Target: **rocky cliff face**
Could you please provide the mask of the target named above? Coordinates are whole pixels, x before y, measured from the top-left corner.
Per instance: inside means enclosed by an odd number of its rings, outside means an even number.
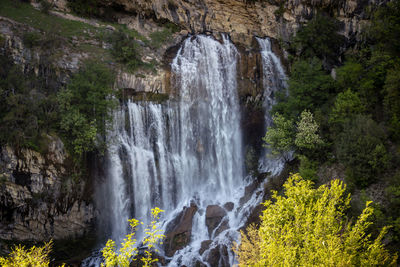
[[[257,1],[235,0],[191,0],[187,1],[177,0],[102,0],[103,5],[116,5],[133,14],[145,19],[168,20],[179,25],[190,33],[211,32],[229,32],[233,41],[249,45],[253,36],[266,36],[287,40],[299,28],[300,24],[310,19],[315,12],[324,11],[336,16],[344,24],[343,34],[348,37],[358,36],[361,28],[368,18],[365,6],[370,5],[375,5],[383,1],[375,0],[364,1],[360,0],[276,0]]]
[[[2,147],[0,157],[0,215],[1,219],[0,228],[0,239],[7,240],[18,240],[41,241],[51,239],[62,239],[79,237],[90,231],[93,225],[94,213],[94,207],[86,200],[82,199],[84,184],[74,182],[69,178],[65,165],[65,153],[62,142],[58,139],[49,137],[48,153],[42,154],[31,150],[23,149],[17,152],[12,147]]]

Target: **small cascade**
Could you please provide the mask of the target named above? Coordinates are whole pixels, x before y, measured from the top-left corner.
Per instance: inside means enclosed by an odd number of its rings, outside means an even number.
[[[273,53],[270,40],[267,36],[266,38],[256,38],[259,44],[261,50],[263,73],[264,101],[263,105],[265,117],[265,130],[272,125],[272,115],[270,111],[275,103],[275,94],[279,91],[287,89],[287,79],[282,65],[278,57]],[[259,169],[263,172],[270,172],[274,175],[278,174],[283,168],[285,162],[283,158],[272,158],[268,156],[269,153],[268,149],[264,149],[259,162]]]

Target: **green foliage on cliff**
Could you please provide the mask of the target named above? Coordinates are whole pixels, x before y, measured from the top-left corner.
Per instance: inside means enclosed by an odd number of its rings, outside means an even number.
[[[266,147],[269,148],[274,156],[285,156],[289,151],[295,152],[296,155],[303,155],[305,161],[309,157],[314,157],[317,152],[323,147],[324,143],[319,133],[319,126],[315,120],[313,115],[309,110],[304,110],[299,117],[294,120],[290,119],[286,119],[283,115],[276,113],[273,117],[273,125],[268,128],[263,140]]]
[[[112,50],[112,54],[116,59],[119,62],[125,65],[130,71],[134,71],[141,66],[145,65],[144,64],[141,59],[141,52],[140,54],[141,49],[140,45],[136,38],[127,32],[121,29],[113,33],[110,38],[113,47]]]
[[[294,151],[295,161],[301,174],[318,183],[325,183],[327,178],[332,176],[329,172],[333,170],[346,181],[354,192],[363,192],[376,200],[383,194],[374,193],[373,188],[386,188],[385,200],[381,202],[379,212],[372,217],[378,225],[391,224],[387,241],[390,248],[395,250],[400,248],[400,220],[398,220],[400,205],[400,181],[399,169],[400,149],[400,61],[399,55],[400,11],[400,0],[394,0],[380,6],[372,16],[371,25],[365,28],[364,38],[354,47],[351,39],[347,43],[350,49],[344,45],[340,47],[343,37],[338,36],[336,21],[324,22],[319,18],[315,18],[300,30],[289,46],[290,58],[293,62],[288,83],[289,95],[280,94],[278,103],[272,110],[279,113],[281,121],[292,121],[293,127],[300,122],[299,115],[305,110],[311,111],[314,116],[313,120],[318,127],[317,133],[324,144],[315,149],[303,149],[292,139],[290,148]],[[283,129],[279,123],[275,123],[269,130],[268,136]],[[360,196],[354,200],[353,212],[361,211]],[[272,147],[279,144],[270,138],[265,139]],[[338,38],[337,42],[329,43],[328,38]],[[370,233],[376,233],[376,228],[372,228]],[[314,23],[320,19],[320,24]],[[299,131],[298,126],[295,132]]]
[[[31,148],[39,151],[42,149],[41,145],[45,138],[45,134],[55,131],[57,127],[58,113],[58,105],[55,96],[45,82],[30,74],[24,74],[19,66],[13,64],[11,60],[6,57],[0,56],[0,144],[11,144],[18,148]]]
[[[316,58],[308,60],[300,60],[295,62],[292,66],[292,71],[288,82],[289,86],[289,95],[287,98],[285,94],[278,95],[278,103],[273,108],[273,112],[278,112],[284,115],[288,118],[295,119],[298,117],[303,110],[307,109],[313,112],[324,104],[334,93],[336,89],[335,86],[334,81],[329,74],[326,74],[322,67],[322,62]]]
[[[353,93],[350,89],[346,90],[346,91],[339,93],[336,97],[329,119],[330,122],[336,124],[342,124],[348,120],[352,116],[357,114],[361,114],[365,111],[365,107],[357,93]]]
[[[95,17],[100,15],[100,9],[98,5],[98,1],[94,0],[68,0],[68,6],[71,10],[73,12],[77,14],[78,15],[86,17]]]
[[[357,115],[345,123],[343,130],[335,140],[335,148],[339,161],[347,167],[347,174],[349,181],[354,181],[357,186],[364,187],[375,181],[381,176],[383,171],[388,167],[389,161],[389,157],[384,143],[386,138],[385,134],[381,127],[369,117],[362,115]]]
[[[400,56],[400,1],[396,0],[388,2],[386,6],[382,5],[373,15],[373,23],[371,29],[369,33],[369,37],[374,41],[378,48],[388,52],[394,56]]]
[[[113,98],[113,92],[114,74],[105,66],[92,62],[88,62],[79,72],[72,77],[70,82],[66,88],[58,93],[58,98],[60,109],[60,128],[66,143],[75,156],[79,158],[83,153],[93,151],[100,148],[101,149],[104,145],[99,137],[104,137],[106,133],[106,127],[110,122],[112,118],[112,111],[116,104]]]
[[[340,30],[340,22],[328,16],[317,14],[304,26],[299,30],[293,39],[291,48],[297,56],[304,59],[309,58],[317,57],[325,61],[335,61],[337,56],[340,52],[340,47],[344,44],[345,38],[337,32]]]
[[[312,113],[306,110],[301,113],[299,120],[297,124],[297,131],[294,143],[298,147],[300,151],[312,151],[318,148],[323,145],[323,141],[319,135],[318,130],[319,132],[319,126],[315,121]]]
[[[269,200],[264,203],[265,209],[261,218],[261,224],[258,230],[253,226],[247,228],[247,234],[242,232],[242,241],[240,246],[237,250],[239,261],[239,266],[396,266],[397,255],[390,255],[381,242],[387,232],[387,227],[383,228],[375,239],[366,233],[372,224],[371,219],[374,210],[368,201],[366,207],[354,223],[348,220],[346,212],[350,205],[350,196],[345,193],[346,187],[342,181],[336,180],[331,181],[330,185],[323,185],[314,190],[312,182],[304,180],[297,174],[291,176],[284,185],[284,195],[273,192],[274,203]]]

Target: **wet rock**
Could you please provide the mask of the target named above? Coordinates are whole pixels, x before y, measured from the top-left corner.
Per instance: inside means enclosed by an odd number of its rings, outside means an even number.
[[[196,261],[194,265],[196,267],[207,267],[207,265],[199,261]]]
[[[229,202],[225,203],[223,207],[228,211],[232,211],[234,207],[234,203],[232,202]]]
[[[220,224],[222,220],[225,216],[226,215],[226,211],[221,207],[217,205],[208,205],[206,211],[206,223],[208,230],[209,235],[210,237],[212,233],[215,228]]]
[[[202,241],[200,251],[199,249],[199,253],[201,256],[204,252],[205,251],[209,249],[210,245],[212,242],[212,240],[204,240],[206,241]]]
[[[226,267],[230,266],[229,261],[229,256],[227,247],[223,245],[219,245],[209,250],[204,256],[207,262],[212,266]]]
[[[165,253],[169,257],[173,256],[177,250],[181,249],[187,245],[190,241],[192,228],[193,215],[197,212],[198,208],[193,202],[189,207],[185,207],[181,213],[172,221],[168,224],[166,230],[165,234],[166,236],[164,244]]]
[[[225,218],[220,224],[216,230],[215,231],[214,236],[217,236],[222,232],[228,229],[229,229],[229,223],[227,218]]]
[[[240,200],[240,204],[241,206],[247,202],[248,201],[249,201],[252,196],[253,193],[257,188],[259,184],[257,181],[253,181],[250,185],[246,186],[245,190],[245,194],[244,195]]]

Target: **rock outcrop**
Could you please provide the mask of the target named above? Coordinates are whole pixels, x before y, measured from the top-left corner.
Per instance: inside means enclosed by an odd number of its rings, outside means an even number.
[[[227,214],[225,210],[221,207],[217,205],[208,205],[206,211],[206,217],[205,219],[208,230],[210,238],[215,228],[220,225],[221,222],[226,215]]]
[[[165,239],[164,246],[165,254],[169,257],[173,256],[177,250],[184,248],[190,241],[192,229],[192,223],[194,214],[197,212],[198,208],[193,202],[189,207],[185,207],[182,212],[176,216],[176,218],[167,225],[165,233],[166,237]]]
[[[355,0],[345,0],[341,1],[333,0],[280,0],[258,1],[234,0],[192,0],[188,1],[176,0],[104,0],[100,2],[105,6],[117,6],[141,19],[167,20],[180,26],[188,32],[192,33],[213,32],[229,32],[233,41],[249,45],[253,36],[268,36],[278,39],[287,40],[292,34],[296,32],[300,25],[308,20],[317,12],[326,12],[336,16],[344,25],[343,34],[348,37],[359,36],[360,30],[369,18],[364,5],[376,5],[383,1],[373,0],[369,1]]]
[[[44,156],[37,152],[25,149],[17,151],[9,147],[2,147],[0,157],[0,215],[1,219],[0,226],[0,239],[9,240],[43,241],[51,238],[58,239],[77,238],[92,230],[94,215],[94,209],[92,205],[80,197],[84,184],[74,183],[65,176],[67,172],[64,166],[65,156],[63,145],[59,139],[49,137],[48,151]]]

